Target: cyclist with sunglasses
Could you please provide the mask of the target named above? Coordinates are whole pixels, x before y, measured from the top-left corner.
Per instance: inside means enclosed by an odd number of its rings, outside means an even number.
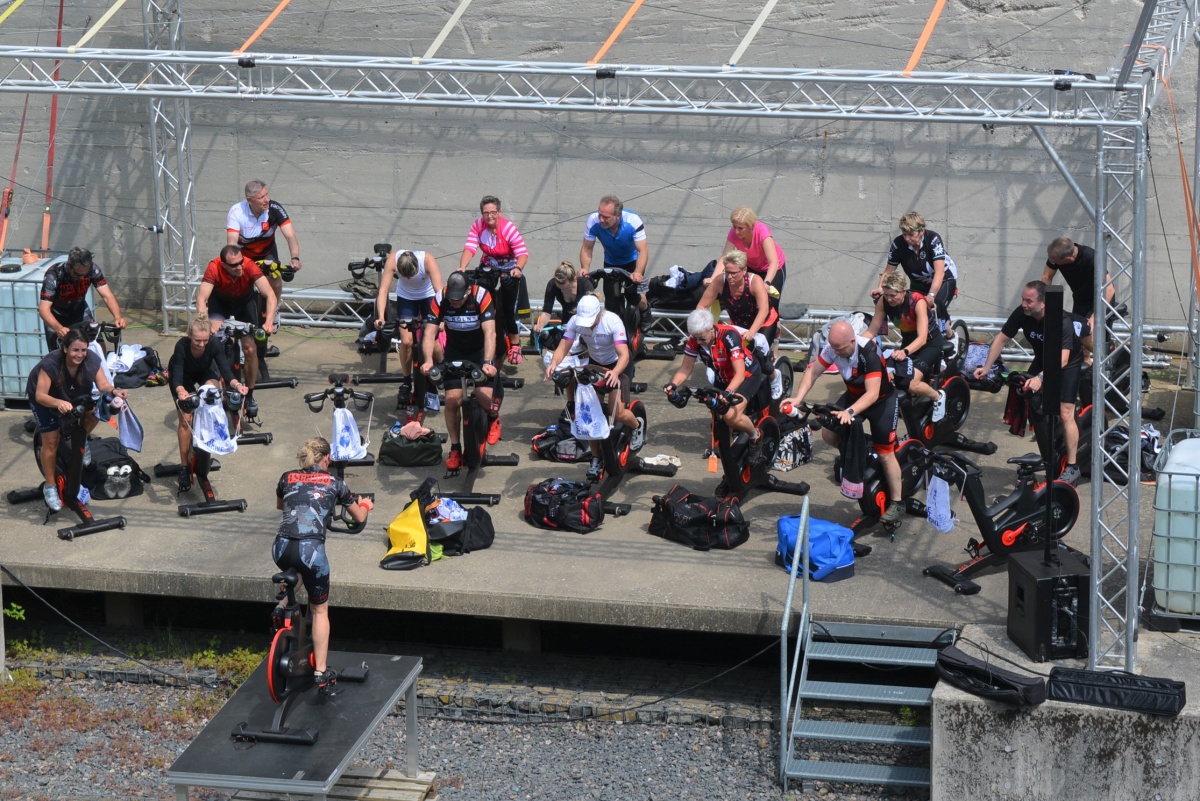
[[[208,317],[211,322],[211,334],[216,335],[225,319],[233,319],[253,325],[259,320],[259,297],[266,299],[266,317],[263,328],[269,335],[275,331],[274,323],[277,300],[266,277],[252,260],[242,255],[242,251],[237,245],[227,245],[222,249],[219,257],[211,261],[205,271],[196,298],[197,313]],[[256,342],[252,334],[248,333],[241,342],[245,354],[244,377],[249,393],[246,398],[245,411],[251,417],[258,416],[258,407],[252,393],[259,373]]]
[[[123,330],[128,322],[122,314],[117,300],[100,269],[94,262],[93,254],[87,248],[75,247],[69,251],[66,262],[51,266],[44,274],[38,309],[38,313],[43,322],[48,351],[55,351],[71,327],[92,321],[94,316],[86,301],[88,289],[94,287],[112,315],[116,327]]]

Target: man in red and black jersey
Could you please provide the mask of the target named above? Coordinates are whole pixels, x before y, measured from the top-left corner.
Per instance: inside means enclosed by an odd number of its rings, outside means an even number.
[[[274,321],[277,302],[267,279],[255,263],[242,255],[241,251],[236,245],[228,245],[221,249],[220,256],[210,262],[203,276],[197,293],[196,304],[198,314],[207,315],[211,322],[212,335],[216,335],[225,319],[234,319],[254,326],[260,322],[259,297],[266,300],[266,313],[263,328],[269,334],[275,331]],[[257,343],[250,333],[241,340],[245,356],[245,383],[251,393],[246,399],[246,411],[252,417],[257,416],[257,404],[252,394],[259,371]]]
[[[66,262],[48,268],[43,278],[38,311],[43,322],[48,351],[58,350],[60,340],[72,326],[93,320],[93,314],[86,301],[88,289],[94,287],[111,313],[118,328],[126,328],[127,322],[113,293],[99,267],[95,265],[92,253],[85,248],[75,247],[70,250]]]
[[[687,321],[689,337],[685,345],[684,356],[680,367],[664,390],[669,395],[678,385],[688,379],[698,359],[715,374],[715,386],[742,396],[742,402],[730,407],[724,415],[724,420],[731,430],[743,432],[750,440],[748,457],[751,462],[761,457],[761,435],[745,412],[747,405],[759,392],[763,379],[762,370],[755,356],[743,346],[741,331],[733,326],[714,322],[711,313],[706,309],[697,309],[690,313]]]
[[[468,285],[465,273],[456,271],[447,278],[445,287],[436,293],[431,301],[422,342],[423,352],[422,372],[427,375],[434,365],[434,348],[441,326],[445,327],[446,339],[442,361],[467,361],[480,365],[483,372],[491,379],[497,375],[496,361],[495,310],[491,293],[476,285]],[[461,378],[447,376],[443,385],[446,391],[446,425],[451,447],[447,460],[447,470],[454,471],[462,467],[461,432],[463,387]],[[499,441],[501,431],[498,410],[493,409],[493,395],[491,386],[480,385],[475,388],[475,401],[488,412],[491,421],[486,439],[490,445]]]
[[[897,399],[874,340],[857,337],[852,326],[843,320],[831,325],[828,341],[818,357],[816,365],[810,365],[803,375],[795,396],[787,401],[794,407],[802,402],[817,380],[831,366],[836,367],[846,386],[846,391],[834,404],[845,409],[834,414],[842,425],[850,425],[860,415],[870,423],[873,448],[879,458],[888,489],[889,500],[881,520],[887,523],[898,521],[903,511],[900,467],[896,457],[898,410]],[[841,435],[827,427],[821,432],[828,445],[840,447]]]

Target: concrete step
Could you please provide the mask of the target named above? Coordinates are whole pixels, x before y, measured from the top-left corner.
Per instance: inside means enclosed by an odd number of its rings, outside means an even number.
[[[931,743],[931,728],[923,727],[801,719],[796,721],[792,736],[798,739],[805,739],[918,747],[929,747]]]
[[[843,642],[850,640],[871,642],[877,644],[884,644],[928,647],[952,644],[956,631],[947,628],[836,622],[812,620],[813,640],[829,640]]]

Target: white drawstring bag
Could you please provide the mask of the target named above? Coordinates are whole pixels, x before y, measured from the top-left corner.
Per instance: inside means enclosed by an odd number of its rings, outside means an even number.
[[[121,407],[118,413],[119,440],[126,449],[141,453],[144,437],[144,429],[127,400]]]
[[[927,493],[926,506],[926,517],[929,523],[940,533],[951,533],[955,526],[955,517],[951,507],[951,489],[947,481],[939,476],[934,475],[929,478]]]
[[[367,446],[363,441],[356,421],[349,408],[335,408],[333,418],[333,440],[331,457],[333,461],[348,461],[362,459],[367,455]]]
[[[609,435],[610,427],[602,404],[593,386],[582,384],[577,387],[575,395],[576,409],[575,417],[572,423],[572,433],[576,439],[583,441],[603,440]]]
[[[236,438],[230,430],[227,416],[220,398],[220,391],[210,385],[201,389],[201,402],[193,417],[193,445],[213,455],[225,455],[235,452],[237,448]],[[215,396],[215,402],[208,401]]]

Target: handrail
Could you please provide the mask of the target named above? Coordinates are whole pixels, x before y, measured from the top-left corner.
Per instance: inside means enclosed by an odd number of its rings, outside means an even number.
[[[792,557],[791,569],[781,625],[780,654],[780,696],[781,700],[779,782],[783,781],[789,754],[793,741],[790,735],[792,729],[789,712],[796,687],[799,661],[809,622],[809,589],[810,557],[808,544],[810,512],[809,508],[810,500],[807,496],[803,498],[795,550]],[[792,662],[792,674],[788,673],[788,660],[787,645],[794,594],[801,554],[803,554],[803,564],[800,620],[797,632],[797,642]]]

